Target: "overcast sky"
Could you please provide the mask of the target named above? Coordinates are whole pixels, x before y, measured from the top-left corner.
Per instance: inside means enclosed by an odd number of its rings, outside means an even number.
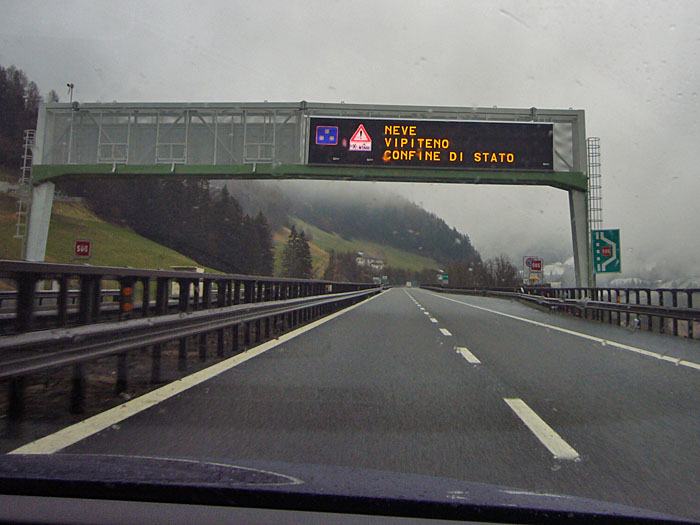
[[[75,97],[81,101],[298,101],[434,105],[563,108],[585,109],[588,136],[601,137],[604,226],[622,229],[623,265],[628,272],[658,266],[689,276],[700,273],[700,1],[670,2],[540,2],[396,1],[236,2],[60,1],[0,0],[0,66],[16,65],[36,81],[44,94],[54,87],[65,100],[65,82],[75,82]],[[485,257],[504,251],[515,260],[539,246],[571,252],[568,202],[564,191],[544,187],[397,185],[391,187],[434,212],[469,236]]]

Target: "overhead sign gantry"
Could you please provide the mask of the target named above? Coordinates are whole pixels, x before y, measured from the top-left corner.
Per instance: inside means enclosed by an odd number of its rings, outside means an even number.
[[[589,285],[592,273],[589,264],[586,199],[587,185],[584,111],[572,110],[329,104],[305,103],[168,103],[50,104],[41,106],[34,149],[33,188],[25,260],[44,260],[54,180],[62,177],[187,176],[214,179],[290,179],[294,178],[373,181],[548,185],[568,191],[577,286]]]

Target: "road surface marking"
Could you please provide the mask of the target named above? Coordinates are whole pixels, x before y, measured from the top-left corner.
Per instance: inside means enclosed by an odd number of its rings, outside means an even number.
[[[49,435],[24,445],[7,454],[51,454],[57,452],[124,420],[206,381],[292,339],[348,312],[384,294],[383,292],[366,300],[334,313],[295,330],[282,335],[278,338],[264,343],[157,389]]]
[[[580,459],[578,452],[569,445],[523,401],[518,398],[504,398],[504,400],[516,414],[534,434],[537,438],[553,455],[555,459],[578,460]]]
[[[440,332],[445,336],[450,336],[452,335],[448,330],[444,328],[439,328]]]
[[[427,316],[428,316],[432,315],[427,311],[426,311],[423,313]]]
[[[425,291],[425,292],[442,299],[480,310],[545,328],[596,342],[621,349],[672,363],[676,365],[700,370],[700,364],[693,362],[647,350],[583,333],[544,323],[483,307],[456,300],[449,297],[445,297],[431,292]]]
[[[465,347],[455,347],[457,353],[461,354],[469,363],[474,364],[479,364],[481,363],[479,359]]]
[[[430,317],[430,321],[433,323],[438,323],[438,320],[436,318]]]

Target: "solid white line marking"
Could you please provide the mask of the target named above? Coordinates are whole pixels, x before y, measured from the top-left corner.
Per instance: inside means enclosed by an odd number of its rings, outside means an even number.
[[[504,400],[516,414],[534,434],[537,438],[553,455],[555,459],[578,460],[580,459],[578,452],[569,445],[523,401],[518,398],[505,398]]]
[[[311,323],[291,332],[281,335],[278,339],[269,341],[223,361],[178,380],[103,412],[49,435],[24,445],[7,454],[51,454],[59,451],[124,420],[203,382],[261,354],[350,311],[386,293],[382,292],[373,297]]]
[[[481,363],[479,359],[465,347],[455,347],[457,353],[461,354],[469,363],[474,364],[479,364]]]
[[[444,328],[439,328],[440,332],[445,336],[450,336],[452,335],[448,330]]]
[[[608,340],[594,336],[544,323],[479,306],[474,305],[436,294],[431,292],[424,291],[439,298],[473,308],[491,313],[545,328],[589,340],[597,342],[603,345],[607,345],[657,359],[673,363],[677,366],[683,366],[695,369],[700,370],[700,364],[685,360],[668,356],[622,343]]]
[[[433,323],[438,323],[438,320],[436,318],[430,317],[430,321]]]

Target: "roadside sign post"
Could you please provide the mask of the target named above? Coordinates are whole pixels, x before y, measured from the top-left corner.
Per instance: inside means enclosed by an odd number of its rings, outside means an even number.
[[[86,260],[90,259],[92,252],[92,241],[88,239],[75,239],[73,247],[73,255],[75,260]]]
[[[543,282],[543,261],[541,258],[534,256],[525,256],[523,259],[523,281],[529,284],[535,284]]]
[[[621,273],[620,229],[608,229],[606,230],[591,230],[593,264],[595,274],[608,273]]]

